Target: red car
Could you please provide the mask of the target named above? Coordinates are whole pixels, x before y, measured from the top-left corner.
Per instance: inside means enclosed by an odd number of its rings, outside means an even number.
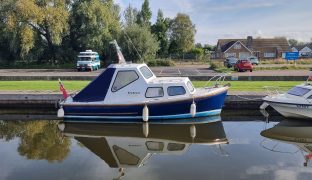
[[[234,66],[234,70],[237,70],[238,72],[243,71],[247,71],[248,69],[251,73],[253,69],[253,66],[249,60],[238,60]]]

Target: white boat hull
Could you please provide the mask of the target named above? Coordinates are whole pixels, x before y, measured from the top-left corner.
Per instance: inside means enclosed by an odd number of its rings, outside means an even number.
[[[312,119],[312,106],[304,105],[293,104],[285,103],[277,102],[279,103],[273,102],[265,102],[269,104],[269,105],[282,115],[287,118],[293,118],[308,119]]]

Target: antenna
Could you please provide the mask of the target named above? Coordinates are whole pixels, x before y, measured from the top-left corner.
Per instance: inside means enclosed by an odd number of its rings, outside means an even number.
[[[138,55],[140,59],[139,58],[140,62],[142,59],[143,63],[146,63],[144,62],[144,58],[143,60],[142,57],[133,43],[131,39],[128,35],[124,28],[124,25],[122,25],[123,29],[123,31],[125,34],[127,38],[127,39],[131,44],[135,50]]]

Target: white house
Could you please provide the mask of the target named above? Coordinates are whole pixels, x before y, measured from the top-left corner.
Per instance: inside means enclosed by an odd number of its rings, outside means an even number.
[[[292,50],[292,52],[299,52],[299,57],[312,57],[312,44],[307,44],[305,45],[293,47],[291,48]]]

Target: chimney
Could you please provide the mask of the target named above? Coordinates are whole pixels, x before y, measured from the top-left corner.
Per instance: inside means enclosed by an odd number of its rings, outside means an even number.
[[[253,40],[252,36],[247,36],[247,46],[246,44],[247,48],[252,49],[253,44]]]

